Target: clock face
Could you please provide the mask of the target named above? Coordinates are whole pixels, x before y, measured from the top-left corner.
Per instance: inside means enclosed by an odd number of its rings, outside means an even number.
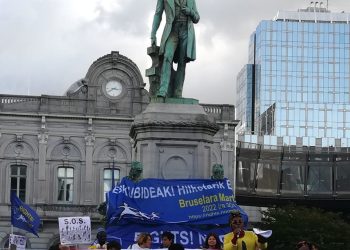
[[[123,86],[119,81],[115,80],[112,80],[106,83],[105,88],[107,94],[112,97],[116,97],[120,95],[122,93],[123,87]]]

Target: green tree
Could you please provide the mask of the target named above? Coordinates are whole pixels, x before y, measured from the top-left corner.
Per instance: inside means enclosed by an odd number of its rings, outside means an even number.
[[[350,225],[343,219],[341,214],[326,211],[316,208],[309,208],[292,205],[289,205],[285,207],[275,207],[263,212],[263,217],[261,227],[264,228],[273,230],[273,234],[269,239],[269,249],[274,250],[295,250],[296,243],[302,240],[304,240],[315,243],[322,249],[350,249],[350,243],[349,239],[350,231]]]

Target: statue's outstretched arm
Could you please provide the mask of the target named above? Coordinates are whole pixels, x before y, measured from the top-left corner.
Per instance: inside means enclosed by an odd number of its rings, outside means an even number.
[[[162,18],[162,14],[164,10],[164,1],[162,0],[158,0],[157,3],[156,9],[153,20],[151,35],[151,45],[156,45],[156,34],[161,22]]]

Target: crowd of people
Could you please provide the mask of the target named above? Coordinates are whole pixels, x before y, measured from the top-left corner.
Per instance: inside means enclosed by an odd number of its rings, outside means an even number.
[[[224,236],[223,243],[215,232],[208,233],[202,246],[200,247],[204,250],[265,250],[268,246],[267,239],[271,236],[272,232],[266,233],[268,231],[250,231],[244,229],[244,221],[239,211],[231,211],[229,218],[229,224],[231,231]],[[97,232],[96,239],[88,249],[98,249],[117,250],[121,250],[121,246],[119,242],[115,241],[107,242],[107,236],[106,231],[101,227]],[[137,238],[135,243],[130,245],[127,249],[148,250],[152,248],[152,234],[144,232],[146,233],[140,233]],[[159,248],[165,248],[171,250],[184,250],[184,246],[179,243],[175,243],[175,238],[173,233],[166,231],[161,236],[161,244]],[[301,241],[296,244],[296,250],[318,250],[317,245],[306,241]],[[48,250],[79,250],[76,248],[58,244],[52,247]]]

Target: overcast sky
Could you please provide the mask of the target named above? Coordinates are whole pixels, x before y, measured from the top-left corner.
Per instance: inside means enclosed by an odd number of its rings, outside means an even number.
[[[118,51],[132,60],[138,65],[148,90],[148,80],[144,75],[145,69],[150,67],[151,61],[146,53],[146,49],[150,44],[150,33],[156,0],[0,0],[0,94],[62,95],[74,81],[84,77],[93,61],[112,51]],[[278,10],[294,10],[307,7],[311,1],[299,0],[197,0],[197,5],[201,18],[200,22],[195,26],[197,45],[197,61],[188,64],[184,90],[184,96],[199,99],[201,103],[216,103],[235,104],[235,89],[236,75],[247,61],[249,37],[261,20],[270,20],[275,16]],[[335,12],[350,12],[350,5],[349,0],[329,0],[329,9]],[[161,28],[157,33],[158,42],[162,32]]]

